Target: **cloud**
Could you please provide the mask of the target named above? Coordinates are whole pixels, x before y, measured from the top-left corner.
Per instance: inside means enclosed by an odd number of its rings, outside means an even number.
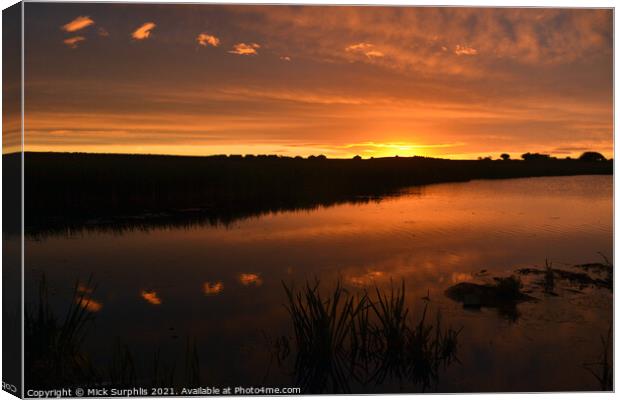
[[[215,36],[205,33],[201,33],[196,37],[196,42],[197,40],[198,44],[204,47],[208,47],[209,45],[214,47],[218,47],[220,43],[220,39]]]
[[[470,56],[478,54],[478,50],[472,47],[464,46],[460,45],[456,45],[454,52],[457,55],[466,55]]]
[[[233,50],[230,50],[229,53],[241,55],[254,55],[258,54],[256,50],[256,49],[260,48],[260,45],[256,43],[248,43],[250,44],[242,43],[238,43],[233,46]]]
[[[110,34],[109,33],[105,28],[101,27],[97,29],[97,34],[102,37],[109,37]]]
[[[137,29],[132,33],[132,37],[137,40],[144,40],[150,37],[151,32],[156,26],[156,24],[152,22],[149,22],[145,23]]]
[[[95,23],[90,17],[86,16],[79,16],[70,22],[62,26],[61,29],[67,32],[74,32],[85,28]]]
[[[376,50],[372,50],[367,52],[366,51],[365,55],[370,58],[379,58],[384,57],[384,54],[381,52]]]
[[[291,61],[291,57],[289,56],[280,56],[280,60],[289,62]]]
[[[374,45],[370,43],[363,42],[361,43],[353,44],[345,47],[345,51],[350,53],[354,53],[363,54],[369,58],[379,58],[384,57],[384,53],[375,49],[374,50]]]
[[[431,76],[465,76],[473,78],[482,78],[506,76],[514,72],[521,73],[523,68],[554,67],[612,56],[613,27],[611,10],[523,9],[510,9],[387,7],[376,8],[354,7],[342,7],[330,9],[328,14],[323,7],[265,8],[237,8],[244,29],[252,30],[271,43],[274,51],[295,48],[306,58],[330,62],[350,62],[353,55],[377,50],[387,56],[379,66],[403,73],[422,73]],[[446,53],[461,55],[459,64]],[[369,62],[377,60],[370,55],[358,60]],[[373,40],[381,41],[380,46],[373,47]],[[512,65],[503,65],[509,59]]]
[[[369,49],[373,47],[373,45],[369,43],[365,43],[363,42],[361,43],[353,44],[346,47],[344,51],[351,52],[355,52],[364,51]]]
[[[79,45],[79,43],[86,40],[83,36],[76,36],[64,40],[63,43],[73,49],[77,48]]]

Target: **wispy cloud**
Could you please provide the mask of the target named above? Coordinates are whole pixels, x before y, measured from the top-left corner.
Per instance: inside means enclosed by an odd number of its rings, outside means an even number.
[[[361,52],[368,50],[373,47],[373,45],[369,43],[362,42],[362,43],[353,44],[346,47],[344,51],[351,52],[358,52],[363,51]]]
[[[213,35],[212,35],[205,33],[200,33],[196,38],[196,40],[200,46],[207,47],[209,46],[218,47],[220,43],[220,39]]]
[[[102,37],[109,37],[110,34],[109,33],[105,28],[101,27],[97,29],[97,34]]]
[[[478,54],[478,50],[472,47],[467,46],[463,45],[456,45],[454,52],[457,55],[464,55],[471,56],[476,55]]]
[[[82,36],[76,36],[64,40],[63,43],[73,49],[77,48],[81,42],[87,40]]]
[[[85,28],[95,23],[90,17],[86,16],[79,16],[70,22],[62,26],[61,29],[67,32],[74,32]]]
[[[363,42],[361,43],[353,44],[345,47],[345,51],[349,53],[355,53],[362,54],[369,58],[379,58],[384,57],[384,53],[378,50],[376,50],[374,45],[370,43]]]
[[[367,52],[366,51],[365,55],[370,58],[379,58],[384,57],[384,54],[381,52],[376,50],[372,50]]]
[[[156,24],[152,22],[148,22],[146,23],[145,23],[137,29],[132,33],[132,37],[137,40],[144,40],[150,37],[151,33],[151,32],[156,26]]]
[[[291,57],[289,56],[280,56],[280,60],[289,62],[291,61]]]
[[[230,50],[229,53],[240,55],[254,55],[258,54],[257,49],[259,49],[260,45],[256,43],[248,43],[250,44],[242,43],[238,43],[233,46],[233,50]]]

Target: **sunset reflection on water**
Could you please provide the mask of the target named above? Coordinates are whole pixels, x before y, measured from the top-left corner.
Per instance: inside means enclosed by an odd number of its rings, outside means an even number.
[[[229,227],[200,226],[178,229],[133,230],[121,235],[104,232],[89,232],[76,237],[50,236],[42,240],[28,240],[25,246],[31,261],[39,270],[26,271],[32,283],[41,271],[48,276],[50,284],[60,288],[92,273],[97,284],[96,304],[106,304],[97,310],[98,329],[87,342],[100,359],[106,359],[104,342],[111,336],[123,337],[137,354],[149,355],[153,348],[175,349],[179,342],[173,338],[184,334],[197,339],[204,363],[204,378],[212,382],[250,382],[263,377],[269,357],[264,338],[288,334],[291,328],[282,283],[299,287],[307,281],[320,280],[322,289],[329,290],[340,280],[351,293],[404,281],[412,318],[418,318],[426,304],[431,314],[441,311],[444,322],[462,330],[458,357],[462,364],[448,367],[440,384],[440,391],[555,390],[597,390],[597,383],[581,365],[598,357],[601,335],[609,330],[612,294],[606,289],[585,289],[555,297],[544,296],[531,278],[523,282],[538,301],[518,305],[518,314],[507,317],[493,309],[467,310],[443,295],[450,285],[465,281],[492,282],[493,277],[512,275],[518,267],[544,267],[547,258],[559,269],[581,263],[603,261],[598,253],[612,256],[612,178],[608,176],[567,177],[503,180],[434,185],[405,192],[401,195],[363,204],[344,204],[312,211],[284,212],[233,222]],[[273,384],[291,383],[286,371],[271,369],[266,380]],[[30,299],[37,290],[26,288]],[[58,308],[64,304],[58,296]]]

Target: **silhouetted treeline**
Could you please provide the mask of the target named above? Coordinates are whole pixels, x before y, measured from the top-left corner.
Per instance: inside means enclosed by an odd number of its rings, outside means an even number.
[[[173,218],[186,214],[199,219],[224,222],[247,216],[272,211],[314,207],[393,193],[406,186],[484,179],[591,174],[611,174],[614,170],[612,161],[552,160],[501,160],[497,161],[451,160],[416,157],[379,158],[366,160],[357,159],[293,158],[272,156],[254,157],[231,157],[221,156],[203,157],[62,153],[25,153],[25,220],[27,233],[63,226],[80,227],[96,219],[120,220],[129,216],[139,224],[152,219]]]

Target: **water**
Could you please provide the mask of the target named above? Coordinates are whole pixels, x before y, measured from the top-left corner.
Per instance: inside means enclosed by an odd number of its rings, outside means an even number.
[[[441,310],[445,322],[463,331],[459,337],[458,361],[445,368],[434,390],[445,392],[496,391],[599,390],[601,386],[582,364],[598,361],[601,351],[600,335],[605,335],[612,321],[612,295],[608,289],[583,288],[580,292],[564,291],[558,296],[545,296],[531,279],[525,278],[526,288],[541,301],[518,305],[518,316],[503,316],[494,309],[468,310],[444,296],[444,289],[461,281],[489,281],[495,276],[508,276],[521,267],[543,266],[547,258],[558,268],[602,260],[599,252],[611,258],[613,247],[613,185],[611,176],[579,176],[502,180],[433,185],[405,190],[401,195],[361,204],[346,204],[309,211],[283,212],[237,221],[227,226],[202,226],[130,231],[120,234],[100,230],[26,240],[26,296],[32,303],[36,298],[36,282],[44,272],[51,288],[51,301],[59,315],[68,306],[76,279],[86,280],[91,273],[97,285],[90,306],[97,317],[85,345],[98,367],[108,366],[115,337],[127,344],[138,363],[146,367],[158,348],[167,364],[183,365],[187,337],[197,341],[202,385],[291,385],[290,365],[277,366],[270,343],[281,335],[291,335],[291,322],[284,307],[285,299],[282,283],[301,285],[308,279],[320,278],[323,287],[332,287],[339,278],[351,292],[376,284],[385,287],[404,278],[411,315],[417,318],[426,303],[420,299],[428,294],[432,313]],[[417,390],[407,385],[388,384],[358,389],[365,391]]]

